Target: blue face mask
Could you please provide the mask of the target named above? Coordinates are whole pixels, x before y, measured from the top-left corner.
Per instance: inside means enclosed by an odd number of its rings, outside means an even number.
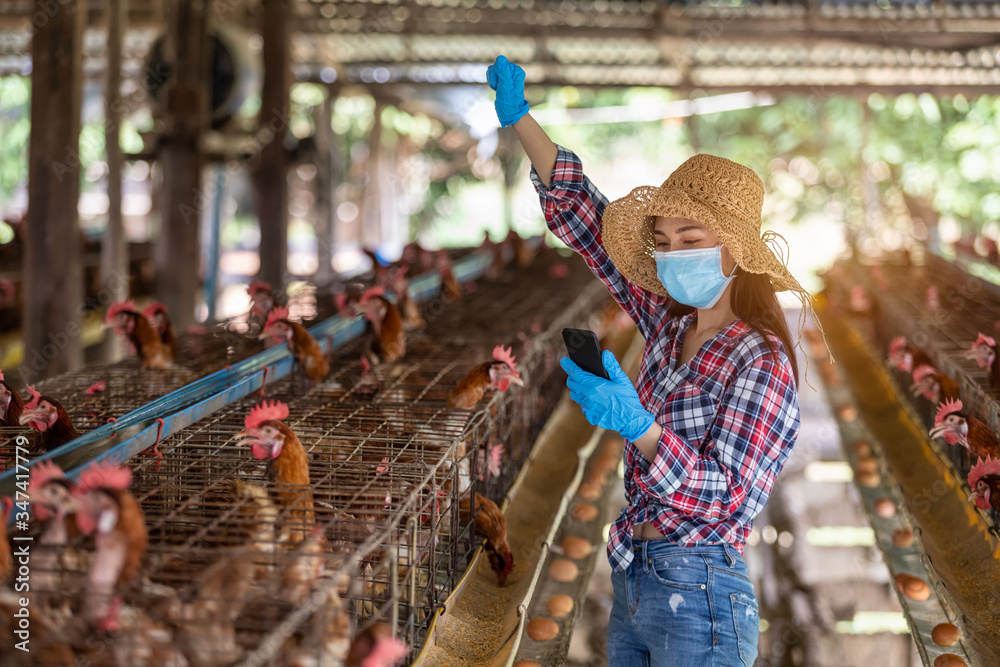
[[[669,252],[654,252],[658,277],[672,299],[681,303],[697,308],[705,309],[710,308],[716,304],[729,284],[735,278],[735,267],[732,276],[725,276],[722,269],[721,255],[722,245],[709,248],[673,251]]]

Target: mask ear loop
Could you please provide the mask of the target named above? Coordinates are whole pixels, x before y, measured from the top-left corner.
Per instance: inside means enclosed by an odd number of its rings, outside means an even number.
[[[734,268],[731,274],[727,276],[722,269],[722,259],[721,254],[724,244],[720,243],[717,247],[719,248],[718,255],[719,255],[720,271],[727,279],[731,279],[735,277],[736,271],[739,267],[739,263],[734,261]]]

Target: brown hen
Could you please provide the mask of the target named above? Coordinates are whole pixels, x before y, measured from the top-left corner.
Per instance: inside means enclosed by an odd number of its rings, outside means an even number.
[[[309,379],[314,382],[321,382],[329,372],[329,364],[318,343],[308,332],[304,326],[288,319],[289,313],[287,308],[277,306],[272,309],[264,328],[259,337],[263,339],[283,340],[287,342],[288,348]]]
[[[279,507],[285,511],[284,519],[287,523],[278,541],[300,542],[308,536],[315,522],[313,498],[310,483],[307,453],[295,433],[282,421],[290,414],[287,405],[278,401],[265,401],[252,409],[245,419],[245,428],[237,436],[237,444],[249,444],[253,457],[267,462],[269,479],[277,485],[275,494]]]
[[[476,534],[485,538],[484,546],[492,569],[496,574],[499,586],[504,586],[507,577],[513,570],[513,558],[507,540],[507,528],[505,518],[496,504],[481,494],[475,493],[475,514],[471,516],[472,508],[470,495],[464,496],[460,502],[461,519],[466,522],[473,519]]]
[[[486,391],[490,389],[497,389],[505,392],[511,383],[524,385],[515,364],[515,358],[510,349],[497,345],[493,350],[493,361],[485,362],[474,367],[456,386],[450,393],[447,402],[448,408],[471,409],[482,399]]]

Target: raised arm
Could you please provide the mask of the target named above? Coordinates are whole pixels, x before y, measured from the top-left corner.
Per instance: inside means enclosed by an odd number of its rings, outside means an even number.
[[[537,174],[542,184],[548,189],[552,173],[558,154],[558,149],[538,123],[527,113],[512,125],[518,138]]]
[[[540,198],[547,225],[552,232],[572,249],[582,255],[590,268],[607,286],[612,296],[635,322],[644,338],[650,339],[664,318],[667,299],[652,293],[628,281],[616,268],[604,248],[601,233],[601,221],[608,199],[584,176],[581,161],[573,152],[555,145],[529,113],[523,92],[524,71],[501,56],[487,71],[488,84],[497,92],[495,106],[502,127],[513,127],[532,164],[531,177]]]

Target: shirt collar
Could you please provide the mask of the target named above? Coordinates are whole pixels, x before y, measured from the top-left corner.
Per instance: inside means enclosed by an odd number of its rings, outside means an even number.
[[[698,376],[698,370],[691,367],[690,361],[682,366],[678,366],[684,337],[690,325],[696,317],[697,310],[684,316],[678,322],[677,334],[671,344],[669,356],[669,367],[682,378],[689,380]],[[749,327],[740,319],[736,319],[713,337],[714,344],[723,343],[727,348],[735,344],[735,339],[749,331]],[[695,352],[695,358],[700,354],[701,349]]]

